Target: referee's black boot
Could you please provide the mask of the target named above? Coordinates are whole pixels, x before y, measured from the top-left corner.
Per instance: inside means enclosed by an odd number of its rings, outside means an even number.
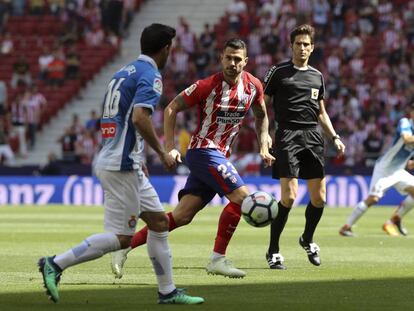
[[[280,253],[274,253],[272,254],[266,253],[266,259],[268,263],[270,269],[285,270],[288,268],[284,265],[283,266],[284,258]]]
[[[321,264],[320,258],[319,254],[320,248],[316,243],[309,243],[305,241],[304,240],[302,236],[299,239],[299,243],[301,247],[305,250],[308,256],[309,261],[314,265],[316,266],[320,266]]]

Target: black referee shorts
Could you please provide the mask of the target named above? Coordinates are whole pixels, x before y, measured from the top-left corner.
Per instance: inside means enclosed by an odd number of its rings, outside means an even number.
[[[311,128],[309,129],[278,129],[276,133],[275,142],[276,147],[275,150],[276,160],[272,168],[272,177],[276,179],[283,178],[290,178],[307,179],[322,178],[325,176],[324,163],[324,141],[320,131],[316,128]]]

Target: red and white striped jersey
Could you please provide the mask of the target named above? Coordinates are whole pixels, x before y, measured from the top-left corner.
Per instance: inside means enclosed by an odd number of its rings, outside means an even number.
[[[27,123],[32,124],[39,124],[41,120],[41,114],[43,107],[47,102],[45,98],[41,93],[36,93],[38,94],[33,94],[26,102],[25,100],[26,114],[26,119]]]
[[[230,85],[224,80],[222,71],[202,80],[199,80],[183,91],[182,96],[189,107],[197,105],[199,114],[199,119],[198,126],[191,138],[189,149],[204,148],[214,148],[220,151],[227,157],[229,156],[231,147],[240,129],[242,120],[252,104],[260,104],[263,99],[263,88],[261,82],[248,72],[242,71],[238,84]]]

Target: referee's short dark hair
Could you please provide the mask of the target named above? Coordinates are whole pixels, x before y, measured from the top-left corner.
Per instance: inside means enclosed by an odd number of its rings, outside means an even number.
[[[141,47],[141,53],[148,55],[153,55],[159,52],[163,48],[168,45],[172,45],[172,40],[176,34],[176,30],[169,26],[157,23],[154,23],[144,29],[141,35],[140,41]]]
[[[310,37],[311,43],[312,44],[314,44],[315,30],[311,25],[307,24],[302,24],[302,25],[295,27],[291,33],[290,34],[290,40],[291,44],[293,44],[296,36],[301,35],[307,35]]]
[[[237,38],[232,38],[225,42],[224,47],[225,50],[228,46],[229,47],[236,50],[243,49],[247,55],[247,47],[246,43],[242,40]]]

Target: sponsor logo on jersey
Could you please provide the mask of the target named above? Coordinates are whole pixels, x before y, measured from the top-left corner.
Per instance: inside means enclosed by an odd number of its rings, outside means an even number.
[[[319,94],[319,90],[314,88],[311,88],[311,99],[316,99],[314,100],[318,99]]]
[[[243,118],[245,114],[244,110],[243,112],[235,111],[236,112],[219,111],[217,115],[217,119],[216,119],[218,123],[231,124],[236,124],[240,122]]]
[[[159,94],[161,95],[163,90],[163,85],[161,79],[157,78],[155,78],[154,81],[153,86],[153,90]]]
[[[102,122],[101,125],[102,138],[111,138],[115,137],[116,133],[116,123],[110,122]]]
[[[276,69],[277,68],[276,66],[272,66],[266,74],[264,78],[264,83],[267,83],[273,73]]]
[[[184,90],[184,93],[188,96],[190,96],[197,87],[197,84],[193,83],[195,84],[193,84]]]

